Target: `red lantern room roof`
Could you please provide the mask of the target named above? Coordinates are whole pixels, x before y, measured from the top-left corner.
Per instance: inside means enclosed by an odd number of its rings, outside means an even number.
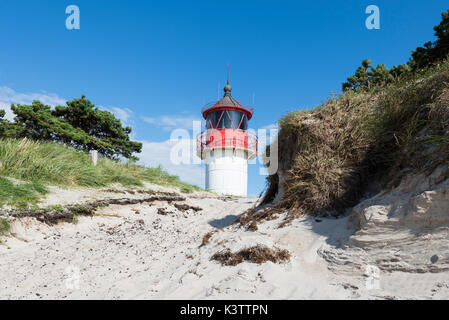
[[[231,95],[232,88],[228,81],[224,89],[225,94],[221,100],[214,102],[208,104],[203,107],[202,111],[204,119],[206,119],[207,115],[213,112],[223,110],[232,110],[241,112],[247,115],[248,120],[250,120],[253,114],[253,108],[248,107],[236,101]]]

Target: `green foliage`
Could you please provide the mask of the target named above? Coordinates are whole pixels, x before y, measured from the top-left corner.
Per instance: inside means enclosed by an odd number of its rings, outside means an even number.
[[[148,168],[141,177],[141,179],[151,183],[157,184],[168,185],[174,186],[180,188],[181,192],[189,193],[201,190],[200,188],[180,181],[178,176],[168,174],[167,172],[163,171],[162,167],[158,166],[160,167],[154,168]]]
[[[423,47],[419,47],[412,52],[412,56],[410,60],[409,64],[413,70],[417,70],[425,68],[445,58],[449,53],[449,10],[442,13],[442,20],[439,25],[434,27],[435,35],[438,39],[434,42],[429,42],[425,43]]]
[[[13,123],[5,119],[3,119],[6,113],[5,110],[0,110],[0,137],[14,137],[18,136],[18,127]]]
[[[372,67],[372,82],[376,84],[385,84],[391,82],[393,79],[393,77],[388,69],[384,64],[380,64],[376,67]]]
[[[356,90],[356,92],[360,88],[365,88],[365,87],[369,88],[370,84],[370,80],[371,74],[372,72],[368,71],[369,68],[371,68],[371,60],[367,59],[366,59],[362,61],[362,65],[358,68],[353,76],[349,77],[348,78],[346,83],[343,83],[343,89],[344,91],[348,90],[352,88]]]
[[[2,136],[3,138],[5,131],[5,125],[8,121],[4,119],[3,119],[5,115],[5,110],[0,109],[0,136]]]
[[[24,207],[29,204],[33,204],[37,202],[41,196],[47,193],[48,191],[40,182],[24,183],[14,183],[8,179],[0,177],[0,206],[4,204],[8,204],[13,206]]]
[[[438,39],[434,42],[426,42],[423,47],[420,47],[413,51],[410,60],[407,64],[402,64],[389,69],[384,65],[380,63],[377,67],[371,66],[371,60],[366,59],[362,61],[362,65],[358,68],[353,76],[348,77],[347,82],[342,83],[342,90],[345,91],[351,90],[357,92],[371,89],[376,86],[382,86],[393,81],[401,77],[408,77],[413,74],[424,72],[426,68],[444,60],[449,53],[449,10],[442,13],[442,20],[439,25],[434,27],[435,35]]]
[[[5,234],[6,233],[10,230],[10,223],[4,218],[0,218],[0,236]]]
[[[142,144],[138,142],[131,141],[129,135],[133,130],[129,127],[123,127],[120,120],[116,118],[113,114],[107,111],[103,111],[96,108],[83,94],[82,98],[67,102],[67,107],[56,106],[52,114],[56,117],[62,119],[75,128],[80,129],[95,141],[99,140],[104,144],[93,146],[86,144],[77,145],[76,148],[87,151],[95,149],[100,153],[110,158],[115,158],[120,155],[126,158],[138,159],[131,154],[141,152]]]
[[[54,211],[61,212],[63,211],[63,207],[60,205],[52,205],[46,208],[45,209],[46,212],[50,212]]]
[[[283,190],[282,199],[275,205],[282,211],[289,209],[288,220],[307,213],[318,214],[326,211],[338,214],[357,204],[367,187],[375,181],[384,188],[395,186],[405,172],[430,174],[437,166],[449,164],[449,107],[449,87],[445,84],[449,82],[449,58],[429,68],[422,74],[416,74],[402,81],[394,81],[378,90],[363,91],[359,93],[349,91],[337,98],[333,98],[312,112],[304,112],[300,110],[288,114],[279,121],[280,131],[278,136],[279,162],[282,172],[286,173],[282,182],[277,175],[268,177],[270,185],[267,194],[268,199],[278,192],[280,182]]]
[[[347,82],[343,83],[342,87],[344,91],[350,90],[359,91],[365,89],[370,89],[374,85],[389,83],[393,80],[393,76],[384,64],[380,64],[376,67],[371,65],[371,60],[367,59],[362,61],[362,65],[356,70],[355,74],[347,79]]]
[[[15,123],[20,129],[16,131],[17,133],[17,137],[26,137],[34,140],[55,141],[64,143],[78,149],[99,147],[106,145],[100,140],[95,139],[79,128],[75,128],[65,121],[52,115],[51,106],[45,105],[38,101],[33,101],[32,105],[12,105],[11,108],[15,115]]]
[[[0,176],[13,178],[31,183],[14,184],[8,179],[2,178],[0,186],[0,204],[7,203],[17,205],[21,203],[34,203],[42,195],[46,193],[45,185],[54,185],[64,187],[103,187],[115,183],[125,186],[143,186],[143,181],[166,186],[179,187],[183,193],[201,189],[179,181],[178,177],[170,175],[159,168],[147,168],[130,161],[126,163],[101,157],[96,166],[92,165],[89,155],[84,152],[79,152],[57,143],[49,142],[39,142],[26,139],[19,140],[15,139],[0,139]],[[24,187],[27,191],[21,192]],[[23,197],[29,194],[29,198]]]
[[[141,152],[142,147],[141,143],[130,140],[129,135],[131,131],[130,127],[123,127],[120,120],[111,113],[97,109],[84,95],[79,99],[67,102],[67,106],[57,106],[54,110],[38,101],[33,101],[32,105],[12,105],[11,108],[16,116],[14,124],[4,119],[4,110],[0,114],[0,137],[19,138],[27,138],[35,140],[60,142],[77,150],[85,151],[96,150],[102,155],[115,160],[120,156],[134,160],[138,159],[132,154]]]
[[[412,70],[409,64],[402,64],[398,66],[393,66],[390,70],[390,74],[394,77],[392,78],[397,78],[403,75],[408,74],[412,71]]]

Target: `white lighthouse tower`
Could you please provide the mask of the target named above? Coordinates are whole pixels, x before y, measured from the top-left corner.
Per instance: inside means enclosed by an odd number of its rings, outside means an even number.
[[[253,114],[253,109],[249,109],[238,102],[231,96],[231,87],[228,80],[224,90],[224,96],[221,100],[204,106],[202,110],[203,117],[205,120],[205,130],[197,137],[197,154],[205,162],[206,168],[206,189],[221,194],[233,195],[247,197],[247,161],[256,157],[257,153],[257,136],[248,131],[248,122],[251,118]]]

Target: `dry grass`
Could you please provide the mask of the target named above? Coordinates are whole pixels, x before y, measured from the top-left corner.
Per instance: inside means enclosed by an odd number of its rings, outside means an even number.
[[[201,208],[196,206],[192,206],[184,203],[185,204],[176,204],[175,202],[174,207],[180,211],[185,212],[191,210],[193,210],[195,212],[201,211],[203,209]]]
[[[211,258],[211,260],[219,261],[222,265],[229,266],[235,266],[245,261],[248,261],[259,264],[269,261],[276,263],[284,263],[290,260],[291,255],[287,250],[283,249],[275,248],[274,250],[262,245],[258,245],[256,246],[242,249],[235,253],[232,252],[228,249],[215,253]]]
[[[279,213],[283,210],[274,206],[269,206],[263,209],[255,207],[249,209],[242,213],[234,222],[234,224],[239,224],[247,227],[247,230],[252,231],[258,231],[257,223],[261,221],[267,221],[272,220],[277,218]]]
[[[280,172],[284,172],[281,180],[278,174],[268,177],[269,187],[265,196],[264,204],[271,202],[281,186],[284,192],[280,202],[274,207],[260,211],[247,212],[241,219],[243,223],[268,219],[271,215],[285,209],[289,209],[288,221],[305,213],[317,215],[326,212],[340,214],[357,203],[371,181],[377,181],[383,188],[391,186],[391,182],[398,181],[405,169],[417,171],[430,170],[449,161],[449,62],[446,61],[425,74],[412,79],[403,79],[387,86],[376,88],[370,92],[348,93],[329,100],[317,109],[305,112],[299,111],[288,114],[280,121],[280,132],[278,138]]]
[[[200,248],[208,244],[209,243],[211,238],[216,231],[211,231],[207,233],[206,233],[203,238],[202,241],[201,245],[199,246]]]

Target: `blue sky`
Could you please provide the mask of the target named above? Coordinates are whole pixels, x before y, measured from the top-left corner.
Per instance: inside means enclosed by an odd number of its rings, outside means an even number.
[[[407,0],[371,1],[232,1],[118,1],[89,0],[57,1],[53,0],[29,1],[16,0],[0,2],[0,109],[12,102],[26,103],[36,98],[53,105],[79,97],[83,93],[98,106],[112,111],[134,129],[133,138],[145,143],[141,162],[151,165],[160,164],[187,181],[202,184],[204,175],[201,166],[177,166],[169,163],[170,131],[175,128],[190,127],[192,120],[200,119],[200,109],[203,104],[216,99],[218,85],[221,93],[226,79],[226,65],[230,64],[233,95],[237,100],[250,104],[255,94],[255,114],[249,126],[256,129],[272,125],[287,112],[314,107],[327,99],[333,92],[338,93],[342,82],[352,73],[364,58],[371,58],[374,64],[383,63],[389,67],[408,61],[411,50],[433,39],[433,26],[439,23],[441,12],[449,8],[448,0],[416,1]],[[258,195],[265,187],[265,177],[259,174],[259,164],[249,166],[249,194]],[[78,5],[81,15],[81,30],[66,30],[66,7],[71,4]],[[367,30],[365,8],[372,4],[380,7],[380,30]]]

